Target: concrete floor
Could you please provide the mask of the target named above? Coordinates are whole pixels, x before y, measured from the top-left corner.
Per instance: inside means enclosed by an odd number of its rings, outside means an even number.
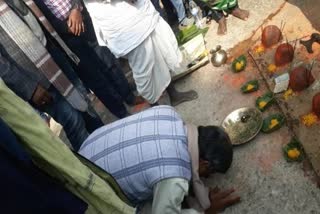
[[[255,214],[259,213],[273,214],[292,213],[296,214],[307,213],[320,213],[320,192],[317,186],[317,178],[307,160],[302,163],[287,163],[284,159],[282,153],[282,147],[291,140],[291,134],[286,126],[269,135],[259,134],[251,143],[234,148],[234,163],[226,175],[214,175],[206,181],[212,187],[217,186],[226,188],[235,187],[242,199],[241,203],[233,207],[226,209],[224,213],[250,213]],[[177,89],[184,90],[195,89],[199,94],[200,99],[179,105],[177,109],[186,121],[198,125],[220,125],[225,116],[235,109],[245,106],[254,106],[255,99],[266,90],[265,87],[252,95],[244,95],[239,92],[240,86],[245,82],[254,78],[261,78],[255,69],[251,69],[239,74],[233,74],[228,65],[215,69],[210,63],[185,78],[176,82]],[[292,4],[277,0],[272,1],[260,0],[239,0],[241,8],[250,9],[251,17],[246,23],[232,17],[228,18],[228,34],[222,37],[216,36],[216,24],[212,23],[210,30],[206,37],[208,50],[219,44],[228,49],[231,57],[244,53],[259,39],[261,33],[260,27],[272,23],[280,26],[281,21],[286,22],[286,31],[285,36],[289,39],[296,39],[298,35],[307,35],[315,30],[313,25],[299,8]],[[275,107],[262,114],[266,116],[272,112],[280,111]]]

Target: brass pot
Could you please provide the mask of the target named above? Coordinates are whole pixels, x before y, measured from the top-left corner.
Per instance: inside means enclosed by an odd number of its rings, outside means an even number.
[[[215,67],[219,67],[224,64],[226,63],[227,59],[227,54],[225,50],[222,50],[220,45],[219,45],[215,47],[217,48],[215,49],[213,49],[209,52],[212,54],[211,58],[211,62]]]

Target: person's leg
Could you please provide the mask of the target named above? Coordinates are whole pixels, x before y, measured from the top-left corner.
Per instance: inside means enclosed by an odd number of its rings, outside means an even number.
[[[69,61],[67,59],[65,54],[58,48],[49,42],[48,41],[47,48],[47,49],[55,61],[62,70],[63,72],[74,86],[85,98],[89,105],[89,109],[90,115],[86,112],[82,113],[82,115],[85,121],[87,130],[90,132],[92,132],[96,129],[104,125],[102,121],[99,116],[91,105],[91,103],[87,96],[88,92],[88,89],[84,86],[79,78],[75,72]]]
[[[171,77],[168,66],[164,60],[160,55],[158,50],[154,47],[153,42],[150,36],[149,36],[136,48],[126,55],[129,64],[132,70],[135,83],[138,92],[149,104],[153,104],[157,102],[160,97],[170,83]]]
[[[144,102],[143,98],[134,96],[133,92],[130,87],[129,83],[125,76],[123,71],[118,61],[108,48],[104,46],[99,46],[95,33],[91,18],[88,12],[84,6],[82,13],[84,22],[86,27],[86,31],[81,35],[84,41],[87,41],[89,47],[93,49],[98,58],[101,62],[100,67],[101,65],[101,71],[105,77],[110,82],[114,88],[126,103],[130,105],[135,105]]]
[[[85,95],[89,92],[88,90],[82,83],[67,57],[67,55],[59,48],[53,44],[52,44],[50,40],[48,40],[48,43],[46,47],[51,56],[54,60],[55,62],[60,68],[72,84],[84,95]]]
[[[220,10],[216,10],[215,9],[211,10],[212,12],[212,19],[213,19],[218,23],[218,27],[217,34],[219,35],[223,35],[227,33],[227,30],[226,19],[223,13],[224,12]]]
[[[178,18],[179,23],[180,22],[186,17],[185,8],[182,0],[170,0],[176,10]]]
[[[80,36],[83,38],[83,41],[86,41],[89,47],[95,52],[96,56],[96,60],[99,60],[100,70],[105,77],[112,84],[108,87],[114,87],[114,89],[121,97],[123,101],[130,105],[137,105],[145,101],[140,97],[136,97],[131,89],[128,81],[125,76],[123,71],[118,61],[108,48],[104,46],[99,46],[95,33],[91,18],[86,8],[82,11],[83,19],[86,27],[86,31]]]
[[[156,65],[154,69],[156,71],[158,71],[154,73],[162,73],[169,68],[172,71],[169,73],[174,74],[175,69],[181,69],[182,55],[178,47],[178,45],[173,33],[170,27],[164,20],[160,20],[158,25],[154,32],[151,36],[153,44],[153,54],[155,58]],[[172,105],[175,106],[183,102],[190,101],[198,98],[198,94],[194,90],[190,90],[185,92],[181,92],[177,91],[172,82],[168,85],[167,89]]]
[[[68,102],[54,87],[50,87],[48,90],[50,94],[53,98],[53,100],[51,104],[44,107],[44,111],[48,113],[55,120],[62,125],[69,140],[74,150],[77,151],[89,135],[89,134],[86,128],[86,125],[81,113],[72,107]]]
[[[192,25],[194,23],[194,19],[192,18],[188,18],[186,15],[185,7],[183,3],[183,0],[171,0],[171,2],[175,8],[177,12],[178,20],[181,26],[183,27]]]
[[[137,97],[134,95],[132,89],[131,89],[128,81],[124,74],[124,73],[118,61],[108,48],[106,47],[99,46],[97,42],[95,43],[91,43],[92,49],[93,47],[95,51],[99,57],[103,62],[106,65],[101,70],[105,78],[109,79],[112,85],[122,98],[128,105],[136,105],[141,103],[144,102],[143,98],[139,96]]]
[[[160,0],[151,0],[152,3],[155,8],[159,13],[161,17],[165,19],[165,16],[164,11],[161,7],[159,1]]]
[[[239,6],[237,2],[236,5],[228,10],[227,12],[232,15],[242,20],[247,20],[249,16],[249,11],[241,9],[240,10]]]
[[[103,126],[104,125],[99,116],[96,112],[91,110],[90,114],[87,112],[81,112],[82,114],[82,116],[85,122],[86,128],[90,134],[91,133],[93,132],[97,129]]]
[[[152,34],[141,44],[127,55],[128,61],[133,72],[133,76],[136,83],[138,92],[151,104],[157,103],[159,99],[165,90],[168,88],[168,92],[173,104],[176,105],[186,101],[189,101],[197,98],[197,93],[194,91],[182,92],[184,93],[179,92],[170,84],[171,80],[171,75],[170,70],[173,70],[179,66],[182,59],[182,55],[178,48],[177,42],[169,25],[161,18],[158,25]]]
[[[178,23],[178,20],[176,11],[173,5],[170,0],[163,0],[162,2],[161,0],[166,16],[166,21],[172,26],[177,23]]]
[[[76,68],[77,73],[83,82],[85,86],[91,89],[95,94],[102,102],[113,114],[119,118],[122,118],[128,115],[126,108],[123,103],[123,99],[115,89],[113,86],[112,81],[108,79],[103,75],[101,62],[92,48],[89,47],[87,43],[80,38],[73,37],[65,41],[71,49],[81,60],[79,64]]]

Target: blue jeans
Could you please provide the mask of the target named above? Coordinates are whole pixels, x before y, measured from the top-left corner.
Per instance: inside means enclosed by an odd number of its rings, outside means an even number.
[[[101,120],[99,116],[90,104],[90,102],[88,98],[87,99],[88,90],[82,83],[81,81],[75,72],[68,59],[65,53],[58,48],[48,40],[47,49],[51,55],[54,60],[62,70],[63,72],[79,92],[83,94],[83,95],[86,99],[89,105],[89,109],[90,115],[88,114],[83,115],[86,119],[85,118],[86,123],[86,127],[89,132],[90,133],[94,131],[96,129],[102,126],[103,126],[103,122]],[[92,119],[88,116],[92,115]]]
[[[178,21],[181,22],[186,16],[185,9],[184,5],[183,0],[171,0],[171,2],[176,10],[178,18]]]
[[[89,135],[89,133],[102,126],[104,126],[99,118],[95,118],[90,115],[86,112],[81,112],[72,107],[69,103],[54,87],[50,87],[48,90],[53,99],[52,103],[45,106],[42,110],[48,113],[55,120],[62,125],[67,136],[74,150],[77,152],[82,144]]]

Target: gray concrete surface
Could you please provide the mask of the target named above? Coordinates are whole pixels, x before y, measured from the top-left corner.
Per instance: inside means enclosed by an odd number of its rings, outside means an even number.
[[[320,192],[317,186],[317,177],[307,161],[300,163],[288,163],[283,159],[282,147],[291,140],[291,134],[286,126],[278,131],[268,135],[260,133],[251,143],[234,148],[234,161],[230,170],[224,175],[214,175],[205,181],[212,187],[217,186],[224,188],[234,187],[242,199],[241,203],[225,210],[224,213],[265,214],[299,214],[320,213]],[[266,90],[264,86],[259,92],[249,95],[244,95],[239,92],[240,85],[253,78],[258,78],[261,84],[263,84],[257,72],[253,67],[240,74],[232,74],[228,64],[218,69],[209,64],[176,83],[179,90],[195,89],[199,94],[198,100],[178,105],[177,109],[186,121],[199,125],[220,125],[224,117],[233,110],[245,106],[254,106],[255,99]],[[229,48],[230,53],[244,53],[259,40],[261,32],[259,27],[272,23],[280,26],[281,21],[287,22],[285,36],[289,39],[296,39],[298,35],[305,35],[314,31],[313,26],[303,12],[295,5],[281,1],[268,1],[262,0],[256,1],[252,0],[240,1],[240,6],[246,9],[253,8],[252,15],[244,27],[238,20],[232,17],[228,19],[228,35],[221,37],[214,37],[216,29],[213,23],[210,32],[207,36],[207,44],[209,49],[218,44]],[[265,117],[272,112],[280,111],[275,107],[263,113]]]
[[[242,202],[234,207],[227,209],[224,213],[254,213],[279,214],[294,213],[298,214],[303,213],[320,213],[320,192],[313,179],[314,174],[312,170],[307,171],[307,177],[302,163],[287,163],[284,159],[282,153],[282,147],[291,140],[291,136],[286,126],[281,129],[269,135],[260,133],[253,141],[243,146],[235,147],[234,152],[234,161],[232,166],[226,175],[216,175],[207,180],[211,187],[218,186],[224,188],[234,187],[242,198]],[[261,94],[265,89],[262,84],[261,91],[250,95],[244,95],[239,92],[239,86],[244,82],[257,76],[256,71],[247,71],[241,74],[233,74],[226,68],[213,69],[210,64],[199,71],[194,73],[188,78],[184,79],[179,85],[181,89],[193,88],[198,91],[200,96],[199,100],[183,104],[177,107],[178,111],[180,112],[187,122],[191,122],[197,125],[208,125],[210,124],[219,125],[227,114],[233,110],[245,106],[254,106],[254,102],[257,96]],[[274,107],[266,112],[262,115],[267,116],[272,112],[279,111]]]
[[[284,111],[289,114],[292,129],[298,137],[303,145],[306,152],[317,174],[320,175],[320,151],[319,143],[320,141],[319,122],[311,127],[307,127],[300,122],[301,116],[310,113],[311,109],[312,98],[315,93],[319,92],[319,88],[313,90],[311,86],[308,90],[298,93],[287,101],[283,100],[282,93],[277,96]],[[320,14],[315,12],[315,9],[320,9],[320,5],[314,0],[312,5],[312,1],[306,1],[302,3],[301,1],[290,1],[282,6],[281,10],[271,19],[266,21],[265,25],[273,24],[279,26],[280,26],[281,22],[285,23],[285,27],[283,31],[284,40],[293,41],[301,38],[308,39],[311,33],[319,32],[317,27],[320,23]],[[312,70],[313,75],[317,81],[320,81],[320,75],[319,71],[320,67],[320,60],[319,56],[320,52],[320,44],[314,44],[313,47],[314,53],[312,54],[307,53],[306,49],[297,41],[295,55],[293,63],[293,67],[300,63],[309,64],[315,59],[315,63]],[[260,63],[260,68],[267,77],[267,65],[273,62],[273,55],[276,48],[272,48],[257,58]],[[250,42],[254,45],[247,45],[254,47],[260,43],[259,37],[262,31],[258,30],[251,38]],[[277,74],[290,70],[290,65],[288,65],[278,69]],[[273,78],[267,78],[273,86]],[[294,41],[290,43],[294,46]],[[316,17],[318,21],[316,23],[315,19]]]
[[[286,130],[281,130],[270,136],[260,136],[249,144],[235,149],[234,163],[229,172],[225,175],[216,175],[209,179],[208,183],[212,186],[218,185],[223,188],[235,187],[241,198],[241,203],[230,208],[226,209],[224,213],[245,214],[312,214],[320,213],[320,193],[316,186],[304,173],[302,169],[302,164],[296,164],[288,163],[282,158],[281,147],[281,142],[287,141]]]

